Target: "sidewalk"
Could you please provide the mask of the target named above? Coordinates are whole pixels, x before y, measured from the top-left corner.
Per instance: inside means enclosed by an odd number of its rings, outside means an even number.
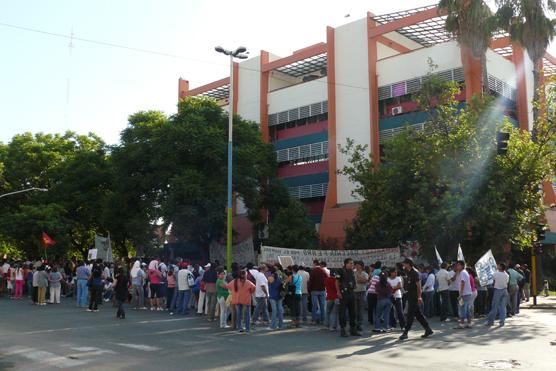
[[[535,307],[533,304],[533,298],[531,297],[530,301],[521,303],[520,308],[523,309],[556,309],[556,296],[551,296],[547,297],[541,296],[537,296],[537,304]]]

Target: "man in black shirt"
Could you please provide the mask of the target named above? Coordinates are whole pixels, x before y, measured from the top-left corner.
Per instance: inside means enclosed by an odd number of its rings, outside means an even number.
[[[529,302],[530,298],[530,288],[531,276],[531,272],[528,268],[528,264],[523,264],[522,269],[523,267],[524,278],[523,283],[524,281],[523,288],[523,297],[525,301]]]
[[[433,332],[424,316],[422,314],[419,305],[422,304],[422,293],[420,276],[418,271],[414,267],[413,259],[406,258],[403,263],[403,267],[406,274],[407,293],[408,295],[408,312],[405,330],[399,338],[400,340],[404,340],[408,338],[408,332],[411,328],[415,317],[425,330],[425,334],[420,337],[426,338],[433,334]]]
[[[346,328],[346,321],[345,314],[347,309],[349,314],[350,330],[350,334],[353,336],[361,336],[356,327],[355,298],[354,291],[356,284],[355,276],[353,270],[354,263],[352,259],[348,258],[344,260],[344,267],[340,269],[337,276],[336,285],[339,301],[340,299],[339,312],[339,320],[341,328],[341,337],[347,337]]]

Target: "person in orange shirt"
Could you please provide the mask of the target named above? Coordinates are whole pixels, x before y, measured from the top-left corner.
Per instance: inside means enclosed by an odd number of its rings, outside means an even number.
[[[241,332],[250,332],[250,318],[251,296],[255,291],[256,287],[253,283],[246,279],[246,271],[240,271],[238,277],[226,285],[228,289],[232,294],[231,304],[236,306],[236,328]],[[242,319],[244,316],[245,327],[242,326]]]

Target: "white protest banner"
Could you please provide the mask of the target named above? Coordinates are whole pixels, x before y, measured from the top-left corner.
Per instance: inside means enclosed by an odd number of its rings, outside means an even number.
[[[325,261],[328,268],[342,268],[344,259],[349,258],[363,261],[367,266],[379,260],[382,262],[383,266],[387,266],[391,267],[402,260],[400,256],[400,251],[398,247],[381,249],[353,250],[315,250],[293,249],[265,246],[261,246],[261,252],[260,261],[270,263],[279,262],[279,257],[291,257],[295,264],[308,266],[312,265],[313,260]]]
[[[475,269],[479,278],[481,286],[486,286],[493,283],[493,273],[496,272],[497,268],[496,262],[494,258],[491,250],[490,250],[480,258],[475,265]]]
[[[98,250],[96,249],[91,249],[88,251],[88,255],[87,259],[90,260],[96,260],[97,258],[97,254]]]

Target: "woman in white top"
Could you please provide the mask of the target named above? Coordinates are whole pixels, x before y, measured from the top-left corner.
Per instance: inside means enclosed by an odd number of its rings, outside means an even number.
[[[15,269],[15,290],[14,299],[22,299],[23,293],[24,278],[23,273],[24,275],[23,269],[18,264]]]
[[[401,277],[397,276],[397,272],[396,268],[390,268],[389,273],[388,283],[392,288],[393,292],[392,299],[393,303],[394,311],[391,312],[392,314],[390,319],[391,327],[396,328],[396,318],[401,329],[405,329],[406,322],[403,311],[402,293],[403,281]],[[395,316],[393,315],[395,311]]]

